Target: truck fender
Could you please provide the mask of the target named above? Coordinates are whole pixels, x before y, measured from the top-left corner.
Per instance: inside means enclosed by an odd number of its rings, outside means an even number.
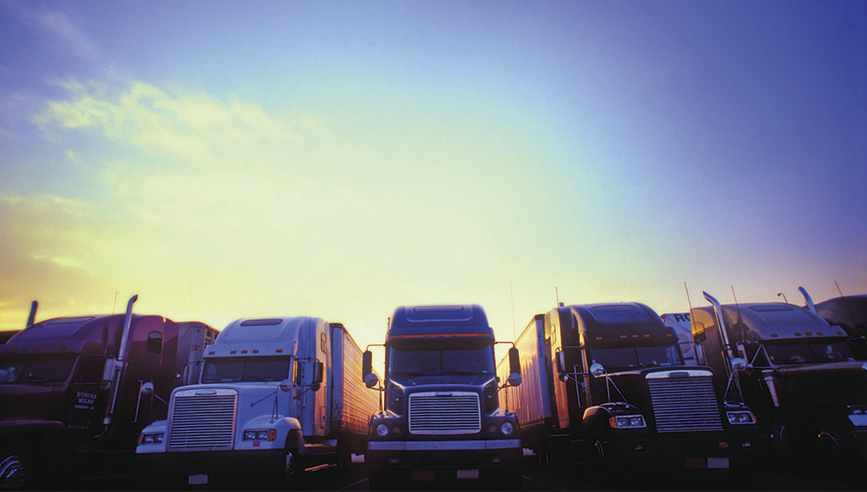
[[[608,421],[612,414],[607,408],[600,406],[595,406],[585,409],[582,426],[583,427],[585,436],[589,434],[598,434],[607,432],[610,430]]]
[[[147,425],[142,429],[141,433],[145,433],[164,432],[167,430],[167,422],[169,421],[165,420],[157,420],[152,422]]]

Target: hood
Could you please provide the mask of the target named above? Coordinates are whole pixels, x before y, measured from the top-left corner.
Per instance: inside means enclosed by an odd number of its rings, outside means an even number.
[[[867,404],[867,362],[859,361],[845,361],[828,363],[793,366],[782,366],[774,369],[774,373],[782,383],[782,389],[787,392],[789,396],[806,402],[835,401],[848,404]]]

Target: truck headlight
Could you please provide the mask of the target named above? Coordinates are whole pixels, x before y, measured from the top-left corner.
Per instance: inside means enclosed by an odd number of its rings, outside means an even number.
[[[375,428],[375,430],[376,434],[380,437],[384,437],[388,435],[389,431],[388,425],[384,423],[379,423]]]
[[[506,421],[501,425],[500,429],[503,435],[507,436],[511,435],[514,431],[514,427],[512,423],[508,421]]]
[[[645,428],[646,424],[642,415],[623,415],[619,416],[613,416],[609,418],[609,427],[617,429]]]
[[[162,433],[148,433],[146,434],[144,433],[140,435],[139,444],[159,444],[163,442],[164,434]]]
[[[756,423],[755,418],[751,412],[746,410],[740,410],[736,411],[727,411],[726,414],[729,424],[735,425],[752,424]]]
[[[245,430],[243,434],[243,440],[264,441],[274,441],[276,438],[276,429],[271,429],[269,430]]]

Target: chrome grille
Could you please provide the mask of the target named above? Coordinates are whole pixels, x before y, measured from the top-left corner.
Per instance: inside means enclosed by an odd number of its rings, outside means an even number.
[[[656,421],[657,431],[661,433],[703,431],[722,431],[723,427],[718,403],[715,396],[712,380],[710,376],[674,377],[647,379],[649,387],[653,410]]]
[[[168,451],[212,450],[232,449],[235,426],[235,414],[237,403],[237,391],[225,390],[190,390],[179,392],[174,395],[172,415],[169,426]]]
[[[409,396],[409,433],[414,434],[436,435],[459,434],[473,434],[481,431],[481,416],[480,403],[478,394],[471,392],[444,392],[440,393],[431,392],[427,393],[414,393]]]

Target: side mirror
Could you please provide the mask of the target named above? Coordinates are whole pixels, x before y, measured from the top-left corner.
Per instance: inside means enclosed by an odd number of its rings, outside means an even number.
[[[288,392],[289,391],[293,388],[293,381],[287,378],[287,379],[282,380],[279,386],[280,390],[284,392]]]
[[[369,373],[365,375],[363,380],[367,388],[374,388],[379,382],[378,378],[375,374],[371,373]]]
[[[149,396],[153,394],[154,390],[154,386],[152,382],[147,382],[143,383],[140,389],[140,394],[143,396]]]
[[[314,392],[318,391],[321,387],[324,377],[324,364],[316,359],[313,363],[313,381],[310,386]]]
[[[373,372],[372,369],[372,354],[368,349],[363,353],[362,366],[362,371],[363,377]]]
[[[566,373],[565,354],[561,349],[556,352],[556,368],[558,373]]]
[[[507,380],[509,386],[518,386],[522,383],[519,352],[517,348],[513,347],[508,350],[510,374]]]
[[[736,357],[731,360],[731,365],[733,370],[736,371],[743,371],[745,370],[747,365],[745,359],[738,357]]]
[[[590,367],[590,371],[592,375],[598,377],[603,376],[606,372],[603,365],[597,362],[593,363]]]
[[[322,383],[324,379],[324,364],[317,360],[315,360],[313,370],[313,383]]]
[[[378,383],[378,377],[373,373],[372,364],[372,354],[368,349],[363,353],[362,364],[362,369],[363,381],[367,388],[371,388],[375,387]]]

